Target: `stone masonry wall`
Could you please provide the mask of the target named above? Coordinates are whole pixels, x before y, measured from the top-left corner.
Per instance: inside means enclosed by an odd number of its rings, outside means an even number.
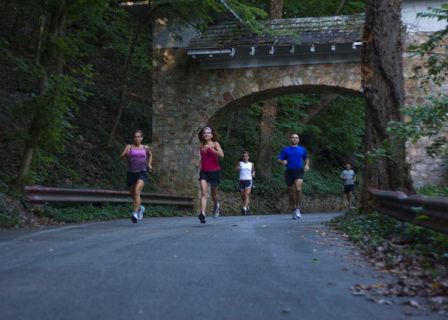
[[[405,39],[405,45],[403,57],[403,64],[405,83],[405,96],[406,94],[405,105],[408,107],[424,104],[428,102],[427,97],[431,96],[434,97],[442,93],[448,94],[448,81],[439,86],[432,83],[424,83],[422,79],[415,77],[415,67],[423,65],[424,61],[421,57],[414,55],[407,50],[410,44],[420,44],[428,39],[428,33],[421,32],[419,33],[408,33]],[[427,185],[438,185],[445,184],[448,180],[448,173],[443,166],[447,159],[439,158],[433,158],[427,155],[425,147],[429,145],[430,141],[427,138],[419,140],[416,144],[407,143],[407,160],[411,165],[411,173],[415,186],[419,187]],[[422,68],[421,73],[427,74],[426,70]]]

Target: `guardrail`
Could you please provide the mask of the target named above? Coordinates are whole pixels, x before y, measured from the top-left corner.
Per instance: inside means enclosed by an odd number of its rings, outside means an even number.
[[[81,189],[61,188],[33,185],[33,186],[24,186],[25,197],[27,201],[34,204],[57,203],[133,203],[128,191],[120,191],[100,189]],[[141,195],[142,203],[152,205],[162,205],[188,207],[193,207],[193,197],[153,193],[142,193]]]
[[[368,191],[378,203],[376,210],[380,213],[395,217],[400,220],[409,222],[413,224],[433,229],[444,233],[448,233],[448,198],[444,197],[432,197],[417,195],[408,196],[404,193],[399,191],[388,191],[380,190],[370,187]]]

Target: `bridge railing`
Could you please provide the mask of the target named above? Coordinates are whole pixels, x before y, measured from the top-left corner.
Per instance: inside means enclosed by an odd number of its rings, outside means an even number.
[[[444,197],[432,197],[417,195],[408,196],[404,193],[399,191],[388,191],[380,190],[370,187],[368,190],[377,202],[376,211],[416,225],[425,227],[448,234],[448,198]]]
[[[33,204],[58,203],[131,203],[132,199],[127,191],[121,191],[101,189],[78,189],[66,188],[48,187],[36,185],[24,186],[25,197],[27,201]],[[193,197],[154,193],[141,193],[142,204],[188,207],[193,207]]]

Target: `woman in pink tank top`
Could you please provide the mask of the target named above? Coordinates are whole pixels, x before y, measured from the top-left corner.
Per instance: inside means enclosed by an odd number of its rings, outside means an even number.
[[[137,221],[142,219],[145,208],[141,203],[141,193],[145,183],[148,181],[147,170],[152,171],[152,154],[147,145],[142,145],[143,135],[142,130],[135,130],[133,136],[133,144],[126,145],[120,156],[121,160],[127,159],[127,164],[128,168],[127,173],[127,185],[133,200],[133,204],[134,210],[131,214],[131,219],[133,223],[137,223]]]
[[[209,184],[211,188],[211,196],[214,203],[213,210],[213,215],[215,218],[219,216],[220,204],[218,201],[218,186],[220,182],[220,169],[219,158],[225,157],[217,138],[218,138],[216,133],[211,127],[203,127],[198,134],[198,137],[201,143],[200,146],[200,169],[199,178],[201,194],[200,197],[200,212],[198,217],[201,223],[206,223],[206,213],[208,186]]]

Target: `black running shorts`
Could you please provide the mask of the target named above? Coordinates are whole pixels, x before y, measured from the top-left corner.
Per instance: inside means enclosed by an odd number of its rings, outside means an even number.
[[[218,171],[200,171],[199,178],[199,180],[204,180],[212,186],[218,186],[220,183],[220,176],[221,178],[220,170],[216,170]]]
[[[303,180],[304,176],[304,169],[287,169],[285,172],[285,181],[288,186],[292,186],[295,182],[297,180]]]

